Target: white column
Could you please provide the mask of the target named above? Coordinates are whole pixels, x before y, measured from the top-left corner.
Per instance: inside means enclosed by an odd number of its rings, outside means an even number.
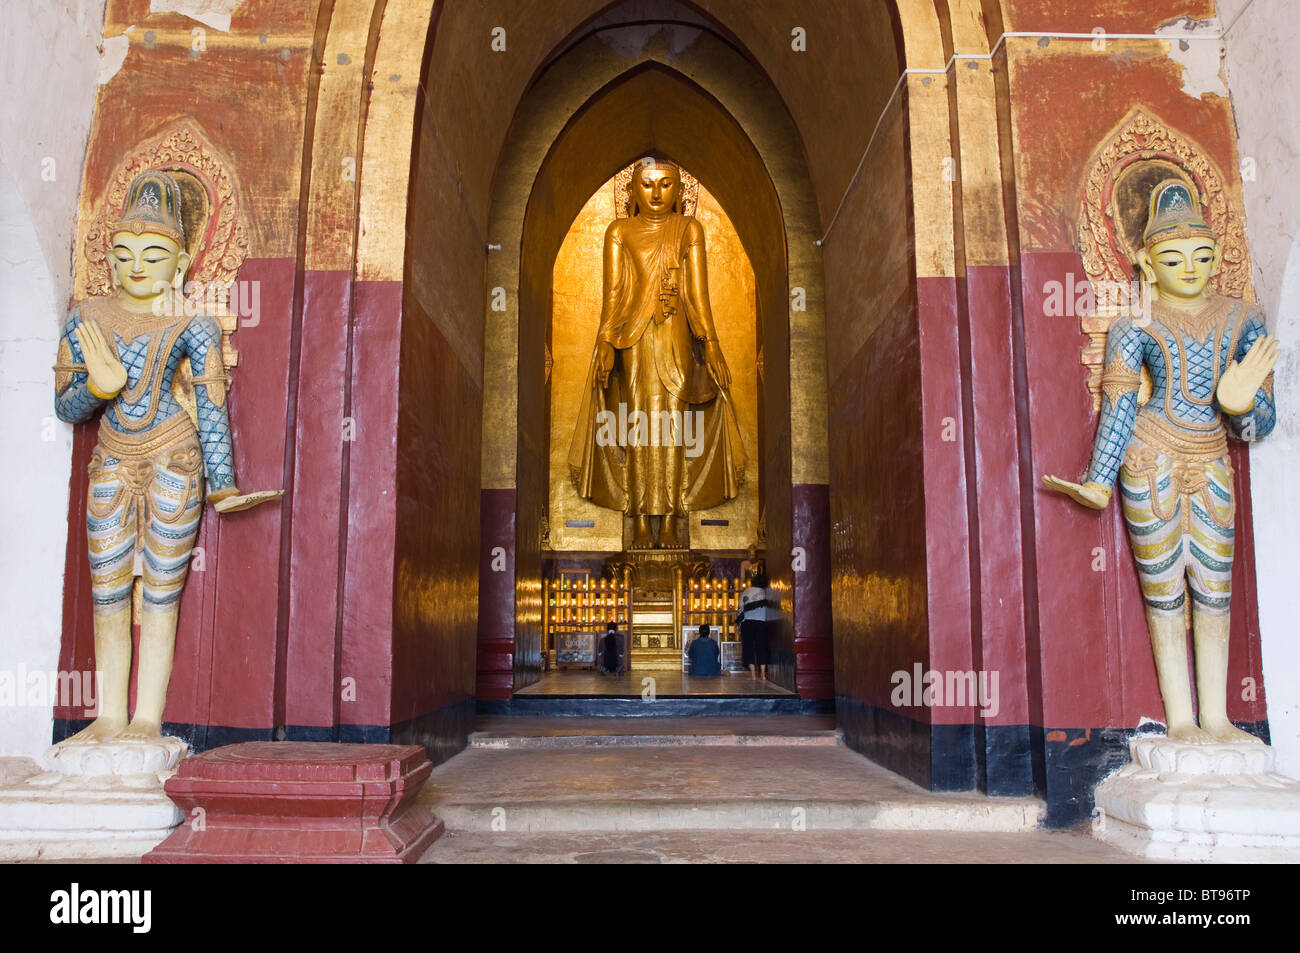
[[[98,51],[104,17],[104,0],[39,1],[5,5],[0,43],[0,87],[9,92],[0,117],[0,460],[5,463],[0,497],[0,756],[35,756],[51,743],[52,700],[13,682],[20,673],[49,672],[58,668],[70,469],[71,428],[53,418],[53,372],[58,334],[72,289],[72,266],[77,204],[101,61]],[[5,678],[16,698],[5,694]]]
[[[1229,30],[1226,39],[1227,75],[1239,131],[1249,241],[1258,298],[1285,351],[1274,376],[1279,418],[1274,433],[1251,449],[1251,470],[1263,666],[1272,741],[1278,752],[1278,770],[1300,779],[1300,239],[1300,106],[1294,94],[1300,86],[1300,24],[1291,0],[1219,0],[1220,20]]]

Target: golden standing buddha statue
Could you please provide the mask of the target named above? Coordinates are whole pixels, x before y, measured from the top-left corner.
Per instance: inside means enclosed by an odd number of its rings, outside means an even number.
[[[680,168],[668,161],[644,160],[634,169],[629,186],[631,215],[611,222],[604,239],[602,311],[595,348],[569,456],[570,470],[580,497],[623,512],[633,520],[632,549],[679,548],[686,541],[676,522],[690,511],[708,509],[736,496],[744,477],[746,458],[729,393],[731,375],[719,344],[709,301],[704,230],[697,220],[680,212],[682,189]]]

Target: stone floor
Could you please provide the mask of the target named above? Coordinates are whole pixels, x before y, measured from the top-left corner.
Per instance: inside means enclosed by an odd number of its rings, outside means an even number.
[[[795,693],[766,680],[752,678],[747,674],[731,674],[708,678],[695,678],[677,671],[639,671],[618,675],[601,676],[592,670],[546,672],[539,681],[518,691],[515,695],[563,697],[608,696],[640,699],[646,687],[645,678],[652,678],[656,697],[779,696],[795,697]]]
[[[461,864],[583,863],[596,864],[693,863],[1016,864],[1128,864],[1142,861],[1095,841],[1085,830],[1019,833],[915,832],[893,831],[829,832],[825,831],[744,832],[722,831],[533,834],[448,832],[423,856],[421,864]]]
[[[470,748],[435,769],[420,796],[447,824],[449,830],[490,831],[496,826],[520,832],[716,829],[789,829],[798,821],[809,829],[852,829],[1022,831],[1038,827],[1044,804],[1033,798],[989,798],[973,793],[930,793],[840,745],[744,745],[721,747],[699,743],[666,747],[593,745],[553,749],[526,747]]]

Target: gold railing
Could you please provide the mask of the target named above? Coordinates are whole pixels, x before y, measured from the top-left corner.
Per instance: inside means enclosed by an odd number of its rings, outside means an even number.
[[[634,646],[632,610],[635,603],[630,574],[617,581],[596,577],[588,570],[562,570],[556,578],[543,580],[544,621],[543,644],[551,668],[572,660],[560,659],[561,641],[565,635],[601,632],[611,620],[627,635],[629,650]],[[693,630],[706,623],[717,627],[721,643],[739,641],[739,631],[735,622],[740,596],[746,587],[744,576],[688,579],[677,573],[673,590],[673,644],[679,646],[683,630]]]

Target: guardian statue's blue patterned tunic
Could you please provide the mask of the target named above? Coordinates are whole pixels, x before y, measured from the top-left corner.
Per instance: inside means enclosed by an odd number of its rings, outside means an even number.
[[[1220,379],[1232,362],[1241,360],[1266,331],[1262,312],[1248,302],[1212,295],[1200,313],[1189,314],[1155,301],[1150,320],[1118,318],[1108,332],[1101,418],[1090,465],[1084,479],[1110,489],[1119,481],[1124,514],[1148,609],[1161,615],[1184,612],[1188,583],[1197,608],[1211,614],[1227,613],[1230,600],[1235,508],[1232,470],[1227,453],[1226,432],[1250,442],[1269,435],[1276,421],[1271,374],[1256,394],[1253,409],[1239,415],[1224,414],[1215,398]],[[1144,366],[1152,379],[1150,399],[1139,407],[1139,387]]]
[[[93,594],[97,614],[116,612],[129,602],[134,576],[142,576],[144,609],[170,609],[180,597],[202,510],[205,476],[211,500],[233,493],[235,482],[220,326],[207,314],[166,316],[133,313],[109,298],[91,298],[74,307],[63,329],[56,368],[56,414],[68,423],[86,423],[103,407],[97,444],[92,454],[87,519]],[[86,320],[95,322],[127,371],[127,384],[116,397],[104,401],[91,392],[77,331]],[[183,362],[188,362],[197,424],[177,398],[173,387]]]

